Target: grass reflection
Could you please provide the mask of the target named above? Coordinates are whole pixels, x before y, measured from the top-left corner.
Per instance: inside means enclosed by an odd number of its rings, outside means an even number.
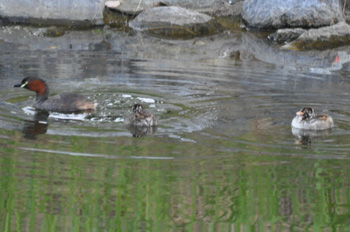
[[[72,144],[65,144],[67,137],[47,136],[32,144],[33,151],[18,148],[31,145],[20,136],[20,132],[1,131],[9,138],[0,141],[0,227],[0,231],[287,231],[345,231],[350,230],[349,221],[349,161],[332,159],[307,159],[302,156],[251,155],[246,153],[226,154],[212,151],[204,145],[193,143],[168,143],[157,138],[134,139],[121,137],[108,139],[98,147],[93,138],[79,137],[71,137]],[[117,158],[75,156],[42,151],[38,149],[63,150],[68,148],[77,153],[103,153]],[[173,156],[172,151],[181,151],[181,156],[174,159],[129,159],[131,155],[141,157],[163,155]]]

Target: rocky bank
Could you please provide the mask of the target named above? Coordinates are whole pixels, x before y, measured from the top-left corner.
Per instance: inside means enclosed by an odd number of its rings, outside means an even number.
[[[251,0],[194,0],[190,1],[180,0],[79,0],[72,1],[64,0],[38,0],[34,1],[22,0],[15,1],[9,0],[0,0],[0,9],[1,23],[8,24],[53,25],[71,28],[103,26],[107,25],[125,30],[131,29],[153,35],[174,39],[185,39],[215,34],[226,30],[233,31],[238,30],[242,31],[242,28],[258,30],[269,30],[284,29],[271,34],[268,38],[276,46],[280,46],[285,49],[301,50],[308,49],[325,49],[348,44],[349,30],[344,18],[345,7],[344,0],[271,0],[267,1]],[[50,31],[39,34],[45,36],[59,36],[65,33],[56,33],[51,27]]]

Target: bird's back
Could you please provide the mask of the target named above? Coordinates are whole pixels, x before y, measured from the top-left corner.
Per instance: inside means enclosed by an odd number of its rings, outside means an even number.
[[[80,111],[89,110],[93,110],[96,108],[96,104],[89,100],[84,96],[80,94],[74,93],[70,93],[66,92],[48,98],[48,99],[42,102],[35,102],[34,107],[40,109],[40,110],[51,111],[66,113],[76,112]]]

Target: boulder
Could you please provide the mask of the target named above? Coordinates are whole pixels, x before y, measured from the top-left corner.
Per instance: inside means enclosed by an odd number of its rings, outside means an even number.
[[[10,22],[15,22],[39,24],[47,24],[66,25],[70,26],[72,24],[74,25],[79,24],[98,25],[103,24],[103,20],[104,0],[37,0],[33,1],[23,0],[2,0],[0,3],[0,15],[3,20]]]
[[[140,31],[147,32],[156,35],[164,37],[179,38],[191,38],[196,36],[200,36],[214,34],[217,30],[217,26],[214,20],[208,15],[196,12],[179,7],[172,6],[174,7],[158,7],[152,8],[141,13],[134,19],[128,25],[135,30]]]
[[[248,27],[257,28],[279,28],[300,27],[307,28],[327,26],[337,23],[344,20],[342,14],[342,12],[339,0],[270,0],[266,1],[256,0],[245,0],[244,5],[243,3],[242,18]]]
[[[242,42],[241,46],[244,50],[246,57],[253,57],[266,63],[269,63],[277,66],[283,69],[295,72],[295,70],[315,73],[332,74],[336,70],[341,70],[343,65],[349,61],[349,58],[343,55],[340,55],[340,51],[349,54],[348,47],[336,49],[330,49],[321,51],[317,50],[310,50],[302,52],[281,49],[270,45],[263,36],[259,36],[254,32],[242,33]],[[288,76],[284,78],[289,78]]]
[[[206,13],[211,15],[220,16],[232,16],[236,17],[240,16],[241,11],[243,3],[243,0],[228,1],[226,0],[190,0],[192,1],[184,0],[130,0],[118,0],[121,4],[117,7],[110,7],[109,5],[105,6],[110,9],[116,10],[124,14],[130,15],[134,16],[148,9],[159,6],[176,6],[181,7],[202,13]],[[115,2],[116,0],[110,0]]]
[[[192,1],[184,0],[141,0],[143,1],[137,0],[123,0],[125,1],[121,1],[120,0],[121,4],[118,8],[121,12],[128,14],[136,14],[140,13],[140,12],[151,8],[157,6],[176,6],[183,7],[188,9],[197,10],[201,9],[212,8],[221,5],[226,1],[224,0],[190,0]]]
[[[339,23],[331,26],[308,30],[303,33],[295,40],[290,43],[283,46],[282,48],[286,49],[297,50],[308,50],[312,49],[323,50],[342,46],[350,44],[350,26],[344,22]]]

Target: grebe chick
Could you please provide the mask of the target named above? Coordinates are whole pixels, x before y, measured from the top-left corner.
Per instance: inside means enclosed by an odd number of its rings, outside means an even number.
[[[84,96],[76,93],[72,93],[66,92],[50,97],[49,96],[49,90],[48,86],[45,81],[39,78],[35,77],[25,77],[20,84],[17,84],[13,87],[19,87],[27,89],[36,92],[36,95],[33,107],[39,110],[46,111],[65,113],[71,113],[78,112],[96,110],[96,104],[89,100]]]
[[[291,125],[295,128],[307,130],[324,130],[329,129],[334,127],[334,123],[332,117],[325,114],[315,114],[313,108],[309,107],[305,107],[296,113],[296,115],[292,121]]]
[[[143,106],[140,104],[135,104],[132,108],[132,113],[126,117],[125,118],[124,123],[125,121],[125,124],[137,126],[145,126],[149,127],[152,126],[156,126],[158,122],[154,115],[143,110]]]

